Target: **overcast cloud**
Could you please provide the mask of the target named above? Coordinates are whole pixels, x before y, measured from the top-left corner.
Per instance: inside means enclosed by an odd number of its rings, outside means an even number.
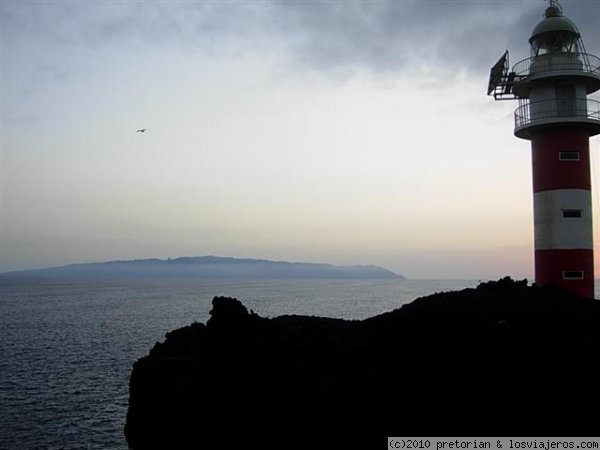
[[[542,1],[525,0],[489,1],[368,0],[363,1],[177,2],[170,1],[158,2],[3,2],[3,38],[9,42],[26,38],[52,41],[67,46],[137,45],[141,46],[174,45],[193,51],[212,53],[215,57],[270,52],[281,54],[292,66],[321,71],[398,71],[421,66],[443,66],[449,68],[482,71],[507,48],[513,50],[518,58],[527,56],[524,44],[532,27],[542,16],[544,5]],[[597,52],[600,35],[600,8],[598,0],[564,0],[563,5],[566,15],[587,31],[583,38],[591,53]]]
[[[548,4],[541,0],[197,1],[49,1],[1,0],[1,178],[0,271],[88,261],[210,254],[349,264],[379,264],[412,277],[463,278],[529,274],[533,265],[530,143],[512,137],[514,102],[495,102],[485,94],[489,69],[507,48],[513,64],[529,56],[527,39]],[[563,0],[563,10],[581,28],[587,51],[600,56],[600,0]],[[599,152],[597,139],[591,141],[593,156]],[[592,161],[596,181],[600,165]]]

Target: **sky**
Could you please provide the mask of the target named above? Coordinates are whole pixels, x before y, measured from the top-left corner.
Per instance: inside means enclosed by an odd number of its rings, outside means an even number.
[[[541,0],[197,1],[53,1],[1,0],[0,85],[1,192],[0,271],[107,260],[212,255],[340,264],[378,264],[410,278],[487,279],[508,276],[533,279],[533,234],[530,142],[513,137],[515,101],[496,102],[485,94],[490,67],[509,48],[511,65],[529,56],[528,37],[548,4]],[[563,11],[580,28],[587,52],[600,56],[600,0],[563,0]],[[596,255],[600,255],[600,137],[591,138]],[[600,278],[600,260],[596,257],[596,277]]]

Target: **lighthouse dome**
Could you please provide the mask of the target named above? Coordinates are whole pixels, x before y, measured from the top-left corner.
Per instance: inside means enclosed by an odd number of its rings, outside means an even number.
[[[559,4],[555,1],[551,1],[551,6],[546,9],[545,14],[545,18],[536,25],[529,40],[531,49],[532,56],[539,56],[545,54],[567,53],[574,54],[583,52],[583,45],[579,31],[574,23],[570,20],[562,15],[562,10]]]
[[[571,33],[577,37],[580,37],[580,33],[575,24],[569,19],[563,16],[559,7],[554,5],[546,9],[545,18],[537,24],[533,31],[529,40],[531,42],[537,37],[543,34],[550,33],[563,32]]]
[[[562,16],[558,17],[549,17],[544,19],[535,27],[529,40],[530,42],[538,36],[542,34],[548,33],[561,32],[569,32],[579,36],[580,34],[577,28],[573,22],[565,17]]]

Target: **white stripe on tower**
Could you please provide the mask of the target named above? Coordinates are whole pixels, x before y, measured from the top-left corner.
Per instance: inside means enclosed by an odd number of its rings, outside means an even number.
[[[558,189],[538,192],[534,194],[535,250],[563,249],[593,249],[591,195],[591,191],[583,189]]]

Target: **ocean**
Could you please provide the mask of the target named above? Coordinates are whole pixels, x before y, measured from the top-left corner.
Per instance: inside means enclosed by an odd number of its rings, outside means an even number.
[[[147,354],[155,343],[163,340],[168,331],[208,319],[212,298],[217,295],[236,297],[248,308],[267,318],[285,314],[313,315],[349,319],[361,319],[389,311],[424,295],[476,286],[478,281],[461,280],[291,281],[242,281],[148,280],[82,281],[0,278],[0,449],[32,449],[127,449],[123,432],[128,402],[128,384],[133,362]]]

